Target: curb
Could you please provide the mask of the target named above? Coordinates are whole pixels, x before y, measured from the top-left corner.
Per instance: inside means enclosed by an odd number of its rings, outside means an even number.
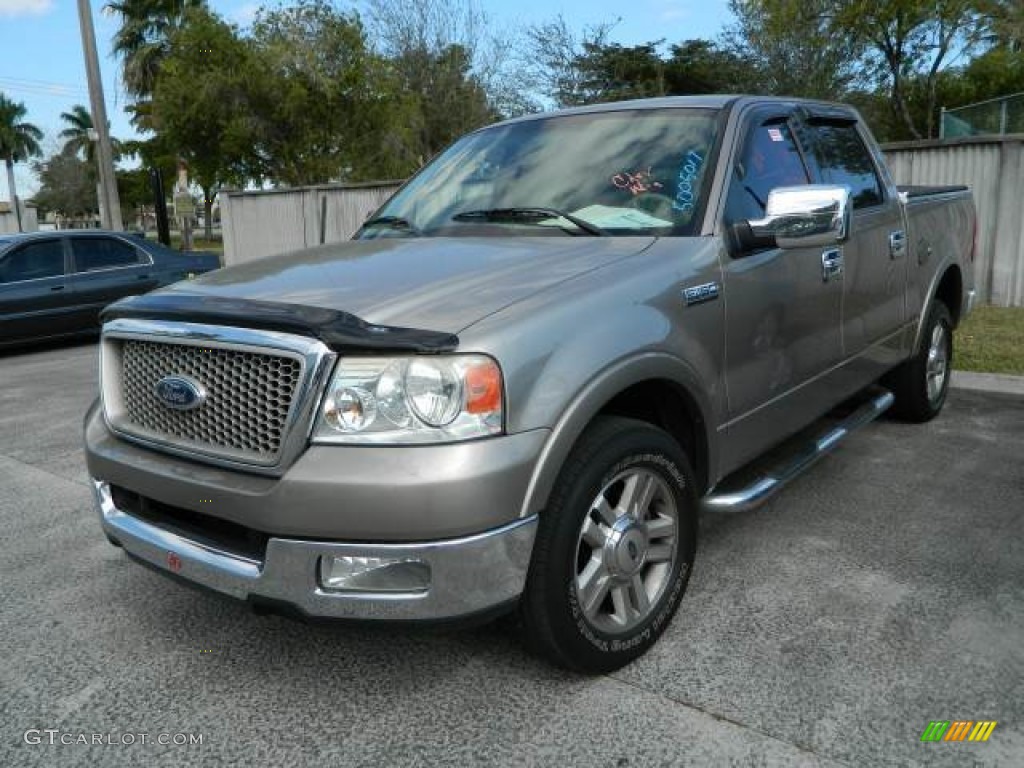
[[[950,386],[959,389],[993,393],[1024,396],[1024,376],[988,373],[977,373],[953,370]]]

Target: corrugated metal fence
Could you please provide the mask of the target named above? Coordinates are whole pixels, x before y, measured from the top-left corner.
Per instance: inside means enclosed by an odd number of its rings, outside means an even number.
[[[899,143],[883,147],[892,174],[897,184],[916,185],[967,185],[972,189],[978,212],[978,253],[975,265],[975,281],[982,300],[1001,306],[1024,306],[1024,135],[1004,137],[977,137],[955,140]]]
[[[334,185],[265,191],[227,191],[221,193],[220,198],[225,264],[232,265],[317,245],[342,241],[350,238],[369,214],[375,210],[400,186],[400,182],[380,182],[366,184]]]

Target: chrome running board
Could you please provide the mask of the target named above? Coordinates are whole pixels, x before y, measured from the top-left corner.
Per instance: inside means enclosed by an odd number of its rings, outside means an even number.
[[[877,389],[872,392],[869,399],[839,421],[833,423],[828,431],[798,445],[795,451],[786,451],[786,457],[752,472],[747,468],[722,481],[701,501],[705,511],[720,510],[746,511],[760,505],[834,449],[849,435],[882,415],[894,402],[894,395],[886,390]]]

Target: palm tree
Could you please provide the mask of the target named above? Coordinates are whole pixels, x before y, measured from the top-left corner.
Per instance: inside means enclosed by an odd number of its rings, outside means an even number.
[[[169,52],[169,41],[175,30],[180,27],[189,8],[206,8],[206,0],[122,0],[108,3],[105,9],[121,14],[121,26],[113,40],[113,52],[122,59],[124,85],[127,91],[137,99],[146,100],[152,95],[160,65]]]
[[[42,154],[39,143],[43,135],[41,130],[33,124],[23,121],[27,113],[24,104],[11,101],[4,94],[0,93],[0,156],[5,161],[11,202],[16,214],[19,232],[22,231],[21,213],[16,192],[16,185],[14,175],[14,164]]]
[[[95,143],[92,134],[94,128],[90,112],[83,105],[75,105],[70,112],[63,112],[60,117],[69,126],[60,132],[59,137],[66,140],[64,146],[64,151],[74,155],[83,156],[90,164],[94,162],[95,156]]]
[[[96,150],[95,141],[91,134],[94,128],[90,112],[83,105],[75,105],[70,112],[61,113],[61,119],[69,126],[60,132],[59,137],[65,140],[63,151],[82,156],[90,163],[94,163]],[[123,147],[121,142],[111,136],[110,142],[114,160],[121,156]]]

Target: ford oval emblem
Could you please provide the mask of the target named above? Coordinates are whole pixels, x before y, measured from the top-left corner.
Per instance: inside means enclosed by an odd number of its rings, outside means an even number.
[[[206,399],[207,393],[203,386],[189,377],[181,375],[170,375],[159,380],[154,387],[156,396],[163,405],[174,410],[185,411],[193,410],[201,406]]]

